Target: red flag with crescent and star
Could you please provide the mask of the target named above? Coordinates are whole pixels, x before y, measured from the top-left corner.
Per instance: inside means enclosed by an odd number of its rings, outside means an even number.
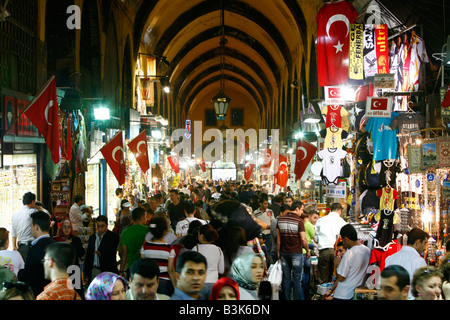
[[[294,169],[295,177],[295,181],[300,180],[303,175],[310,162],[318,149],[315,146],[304,140],[300,139],[301,140],[297,140],[296,149],[295,165]]]
[[[283,156],[284,155],[279,154],[279,165],[277,173],[275,175],[276,180],[276,184],[283,188],[285,188],[287,184],[289,178],[288,174],[287,157]]]
[[[358,13],[350,2],[342,1],[338,2],[325,4],[317,14],[316,19],[318,29],[317,36],[317,65],[319,85],[323,87],[333,85],[346,84],[348,79],[349,53],[349,36],[350,24],[355,23]]]
[[[138,163],[141,169],[144,174],[147,172],[150,167],[149,162],[148,149],[147,142],[147,138],[145,130],[141,132],[141,133],[128,143],[128,146],[130,150],[135,156],[136,160]]]
[[[205,159],[203,158],[199,161],[199,165],[202,170],[202,172],[206,172],[206,168]]]
[[[179,159],[178,155],[174,155],[176,156],[170,156],[168,157],[168,161],[172,169],[174,170],[175,174],[178,174],[179,172]]]
[[[53,75],[48,81],[40,92],[30,103],[30,104],[24,113],[43,136],[46,144],[51,152],[52,160],[55,164],[59,163],[61,149],[59,115],[59,110],[57,98],[55,77]]]
[[[123,139],[122,131],[119,131],[107,144],[100,149],[102,154],[116,178],[120,186],[125,183],[126,169],[124,156]]]

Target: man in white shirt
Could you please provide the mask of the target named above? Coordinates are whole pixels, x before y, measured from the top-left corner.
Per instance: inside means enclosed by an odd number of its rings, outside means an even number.
[[[272,243],[270,235],[270,227],[272,222],[275,218],[273,212],[269,207],[268,197],[261,197],[259,201],[261,206],[253,212],[253,216],[259,221],[257,221],[261,226],[263,228],[262,233],[264,236],[265,244],[269,253],[272,249]]]
[[[83,227],[83,220],[86,219],[86,215],[82,213],[81,206],[82,206],[84,201],[82,195],[76,195],[74,200],[74,204],[71,207],[69,211],[69,217],[72,224],[72,229],[75,235],[80,235]]]
[[[336,269],[337,277],[336,281],[330,290],[323,296],[326,298],[334,293],[334,299],[343,300],[353,300],[355,289],[362,284],[365,277],[371,254],[371,250],[367,247],[359,243],[356,229],[351,224],[347,224],[341,228],[340,232],[341,238],[342,236],[344,246],[347,250],[344,254],[338,268]]]
[[[22,202],[24,206],[12,215],[12,227],[11,231],[12,241],[13,250],[18,250],[22,257],[24,261],[26,261],[29,249],[32,241],[35,241],[31,231],[31,213],[37,211],[35,207],[36,195],[31,192],[28,192],[23,195]]]
[[[318,279],[320,284],[331,282],[333,277],[334,267],[334,246],[338,238],[341,229],[346,223],[341,217],[343,206],[339,203],[333,203],[331,207],[331,211],[328,215],[318,219],[315,227],[318,244],[319,255],[318,262]]]
[[[190,201],[184,201],[183,204],[184,212],[187,218],[180,221],[176,224],[176,228],[175,232],[178,238],[179,238],[187,234],[189,228],[189,224],[193,221],[196,220],[200,221],[203,225],[206,224],[206,221],[194,217],[195,209],[195,205]]]
[[[385,263],[385,267],[392,265],[398,265],[404,267],[408,271],[411,281],[412,281],[414,274],[416,270],[427,265],[425,259],[420,256],[426,248],[429,236],[426,232],[418,228],[414,228],[408,232],[407,237],[407,245],[402,247],[400,251],[386,258]],[[409,299],[413,299],[413,296],[411,292],[411,285],[408,295]]]

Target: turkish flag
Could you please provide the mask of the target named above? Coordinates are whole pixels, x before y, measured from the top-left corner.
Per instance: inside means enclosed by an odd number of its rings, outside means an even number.
[[[147,138],[146,133],[147,132],[143,131],[141,133],[128,143],[128,146],[130,150],[135,156],[138,163],[141,169],[144,174],[148,171],[149,167],[149,158],[148,153]]]
[[[24,113],[44,137],[45,141],[51,152],[52,156],[52,160],[56,165],[60,160],[60,151],[61,151],[59,115],[59,109],[57,100],[55,76],[52,76],[41,91],[31,102],[29,106]]]
[[[315,146],[304,140],[300,139],[301,140],[297,140],[296,148],[296,152],[294,172],[296,177],[295,178],[296,181],[300,179],[303,175],[307,167],[318,149]]]
[[[204,158],[202,158],[199,164],[199,165],[204,173],[206,170],[206,166]]]
[[[358,13],[350,2],[342,1],[324,5],[317,14],[316,19],[318,28],[317,37],[317,65],[319,85],[322,86],[338,85],[347,83],[348,77],[349,55],[349,36],[350,24],[355,23]]]
[[[255,164],[251,163],[248,161],[245,162],[244,171],[244,178],[247,182],[249,180],[252,174],[253,170],[255,166]]]
[[[101,152],[116,178],[119,184],[120,185],[124,185],[125,181],[126,170],[124,157],[123,138],[122,131],[119,131],[107,144],[100,149]]]
[[[379,110],[386,111],[388,108],[388,104],[389,100],[386,98],[379,98],[373,97],[371,100],[370,110]]]
[[[284,155],[279,154],[279,167],[277,172],[275,175],[276,180],[276,184],[283,188],[285,188],[287,184],[288,178],[289,180],[288,174],[287,157],[283,156]]]
[[[270,169],[272,162],[272,158],[271,151],[267,146],[265,154],[263,154],[263,158],[265,155],[265,158],[262,165],[260,166],[261,174],[265,175],[269,174]]]
[[[168,159],[168,161],[173,170],[174,170],[175,174],[178,174],[179,172],[179,160],[178,156],[169,156]]]
[[[441,104],[441,107],[446,108],[450,106],[450,85],[449,83],[449,87]]]

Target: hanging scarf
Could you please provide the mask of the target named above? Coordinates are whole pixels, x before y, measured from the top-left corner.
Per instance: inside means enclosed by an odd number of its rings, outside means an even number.
[[[251,268],[252,262],[255,257],[259,257],[264,262],[263,258],[260,254],[254,253],[247,253],[236,257],[232,265],[232,271],[233,279],[238,283],[239,287],[249,290],[256,290],[259,284],[252,281]]]

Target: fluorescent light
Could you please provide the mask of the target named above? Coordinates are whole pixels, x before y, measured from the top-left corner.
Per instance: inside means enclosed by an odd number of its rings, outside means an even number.
[[[151,131],[151,136],[155,139],[160,139],[162,138],[162,134],[161,130],[159,130],[155,129]]]
[[[97,120],[109,120],[110,118],[110,112],[109,108],[103,107],[97,107],[95,108],[94,109],[94,119]]]

